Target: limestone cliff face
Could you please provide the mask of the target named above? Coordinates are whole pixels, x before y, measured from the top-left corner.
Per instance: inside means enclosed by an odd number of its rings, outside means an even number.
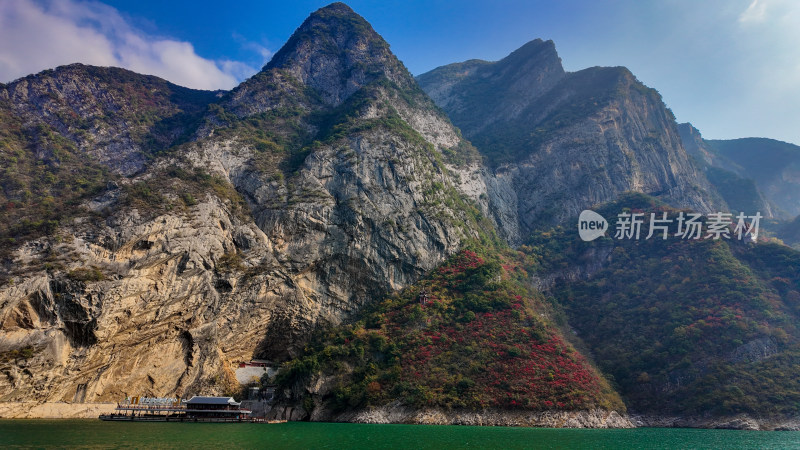
[[[76,223],[62,229],[57,235],[26,244],[14,255],[19,274],[12,283],[0,288],[0,326],[3,330],[0,346],[7,356],[9,349],[31,348],[31,357],[3,361],[0,388],[4,401],[23,400],[75,401],[112,400],[138,393],[157,395],[224,391],[230,382],[230,362],[252,357],[253,342],[261,340],[275,305],[290,303],[295,292],[284,288],[288,275],[276,269],[241,280],[241,274],[222,261],[239,247],[250,248],[250,258],[263,257],[262,266],[269,267],[269,241],[258,228],[232,217],[220,201],[211,196],[187,211],[144,219],[134,210],[121,211],[95,226]],[[42,259],[61,266],[62,270],[42,269]]]
[[[125,117],[88,128],[87,137],[51,117],[48,111],[71,111],[91,117],[116,108],[139,118],[136,107],[103,86],[95,68],[67,68],[29,78],[3,91],[11,108],[47,122],[67,139],[74,139],[80,150],[120,174],[98,195],[84,195],[69,220],[34,239],[12,245],[7,267],[8,282],[0,287],[0,401],[41,400],[94,401],[115,400],[124,395],[178,395],[222,393],[234,387],[232,367],[240,361],[258,357],[280,360],[296,354],[314,328],[346,319],[388,291],[407,286],[458,249],[465,239],[479,237],[479,212],[459,190],[467,182],[454,173],[477,174],[481,170],[473,150],[421,90],[370,25],[344,5],[335,4],[313,13],[264,70],[228,94],[182,92],[184,97],[200,97],[194,108],[155,104],[173,119],[153,128],[153,121],[138,127]],[[146,137],[167,143],[161,152],[150,155]],[[477,201],[486,196],[479,183],[467,193]]]
[[[707,212],[719,206],[704,175],[693,165],[682,146],[674,118],[656,91],[644,86],[625,68],[592,68],[565,74],[552,43],[538,40],[527,44],[504,59],[494,63],[470,61],[443,67],[417,77],[420,84],[450,116],[455,123],[490,162],[492,184],[511,185],[516,198],[504,197],[517,204],[503,204],[505,211],[516,211],[519,236],[501,220],[501,226],[512,243],[540,224],[558,223],[575,217],[579,211],[592,205],[612,200],[624,191],[637,191],[657,196],[674,205]]]

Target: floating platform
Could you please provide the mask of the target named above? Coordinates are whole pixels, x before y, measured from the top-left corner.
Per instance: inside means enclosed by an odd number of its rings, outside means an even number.
[[[200,397],[196,396],[188,400],[132,397],[118,404],[114,413],[100,415],[99,419],[104,421],[141,422],[182,422],[205,423],[280,423],[286,421],[273,421],[251,416],[251,410],[241,408],[241,404],[230,397]]]

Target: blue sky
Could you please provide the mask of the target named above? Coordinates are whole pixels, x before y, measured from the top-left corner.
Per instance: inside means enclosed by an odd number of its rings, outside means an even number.
[[[444,64],[476,58],[496,61],[533,38],[553,39],[566,69],[572,71],[595,65],[625,65],[646,84],[659,90],[680,121],[691,121],[707,138],[770,137],[800,144],[800,15],[800,2],[789,0],[672,0],[452,1],[352,1],[347,3],[373,25],[414,75]],[[70,62],[122,66],[139,72],[155,74],[182,85],[206,89],[230,88],[259,69],[312,11],[329,3],[324,1],[231,1],[227,2],[119,0],[88,2],[80,0],[0,0],[0,82],[7,82],[23,75]]]

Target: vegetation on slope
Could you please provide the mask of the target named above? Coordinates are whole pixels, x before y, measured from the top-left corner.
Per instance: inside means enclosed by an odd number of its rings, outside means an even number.
[[[74,143],[53,130],[49,126],[42,124],[26,129],[20,120],[7,109],[0,107],[0,215],[0,258],[5,257],[8,250],[21,241],[52,232],[64,218],[73,214],[81,200],[99,193],[114,177],[106,168],[95,163],[77,149]]]
[[[339,381],[325,398],[337,410],[387,404],[395,400],[418,407],[521,408],[534,410],[603,408],[621,410],[625,407],[604,380],[542,314],[549,309],[540,295],[525,287],[527,277],[522,256],[510,251],[500,254],[479,250],[464,250],[454,256],[423,280],[384,301],[355,323],[338,327],[318,335],[308,347],[304,356],[288,363],[276,380],[280,387],[293,389],[296,396],[303,395],[302,387],[320,375],[340,375]],[[306,400],[307,408],[314,403]]]
[[[800,216],[798,216],[793,220],[785,223],[781,225],[777,232],[778,237],[788,244],[792,246],[796,249],[800,250]]]
[[[707,178],[717,190],[731,210],[731,212],[743,212],[748,215],[754,214],[757,212],[764,212],[764,201],[760,193],[753,180],[743,178],[728,170],[717,168],[712,166],[708,166],[706,173]]]
[[[800,382],[795,373],[800,361],[800,335],[796,326],[800,311],[800,254],[784,246],[771,243],[745,244],[739,241],[662,239],[620,240],[605,238],[589,243],[579,241],[574,230],[557,229],[536,234],[525,250],[544,257],[553,271],[587,264],[587,255],[609,253],[604,266],[588,280],[557,283],[551,293],[565,310],[570,324],[586,344],[602,370],[610,377],[630,408],[640,412],[692,414],[731,414],[743,412],[760,415],[797,414],[800,410]],[[675,212],[640,195],[625,198],[601,210],[605,217],[611,218],[625,206],[638,211],[669,211],[673,218]]]
[[[753,178],[758,182],[766,181],[782,172],[786,167],[800,162],[800,146],[772,139],[762,138],[742,138],[729,140],[704,140],[714,151],[737,164],[747,171],[747,175]]]

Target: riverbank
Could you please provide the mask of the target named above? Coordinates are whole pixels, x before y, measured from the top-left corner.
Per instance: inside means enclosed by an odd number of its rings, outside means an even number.
[[[319,422],[344,422],[368,424],[403,424],[529,427],[546,428],[588,428],[607,429],[642,428],[682,428],[781,431],[800,431],[800,418],[755,418],[744,414],[725,417],[695,417],[635,415],[628,416],[605,410],[575,411],[541,411],[537,412],[500,410],[447,410],[436,408],[417,410],[395,404],[381,407],[335,414],[324,410],[316,410],[309,420]],[[100,414],[109,414],[115,411],[116,403],[15,402],[0,402],[0,419],[97,419]],[[300,420],[305,413],[296,408],[278,408],[272,410],[269,416],[274,419]]]
[[[0,402],[0,418],[7,419],[72,419],[87,418],[97,419],[100,414],[108,414],[113,413],[117,405],[116,403],[81,403],[47,402],[43,403],[37,402]]]
[[[501,426],[551,428],[635,428],[634,424],[627,418],[613,411],[598,410],[582,411],[516,411],[488,409],[479,411],[465,410],[447,410],[435,408],[416,410],[391,405],[384,407],[338,415],[334,418],[339,422],[368,423],[393,423],[435,425]]]
[[[673,416],[631,415],[630,420],[637,427],[668,428],[690,428],[765,431],[800,431],[800,417],[790,418],[766,418],[752,417],[746,414],[722,417],[707,417],[691,416],[687,417]]]

